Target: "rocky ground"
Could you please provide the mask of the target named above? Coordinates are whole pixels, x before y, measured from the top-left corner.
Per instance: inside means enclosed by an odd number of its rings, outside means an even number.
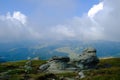
[[[57,73],[65,72],[69,72],[73,71],[71,72],[78,71],[80,72],[82,70],[89,69],[93,69],[97,68],[97,64],[99,63],[99,60],[96,54],[96,52],[97,52],[95,48],[90,47],[85,49],[84,49],[82,53],[77,55],[76,53],[76,57],[72,58],[74,57],[63,57],[55,56],[51,58],[51,59],[47,61],[48,62],[44,64],[39,67],[39,68],[41,71],[42,72]]]
[[[107,59],[100,59],[100,63],[96,65],[99,67],[95,69],[91,69],[85,70],[83,72],[85,76],[84,78],[80,79],[79,75],[77,74],[80,72],[73,72],[57,73],[48,73],[40,72],[39,70],[39,66],[46,63],[46,61],[40,60],[34,60],[30,61],[32,62],[31,66],[32,68],[30,72],[28,73],[25,72],[25,67],[24,67],[27,61],[11,62],[1,63],[0,66],[0,80],[26,80],[24,79],[29,80],[120,80],[120,58],[111,58]]]

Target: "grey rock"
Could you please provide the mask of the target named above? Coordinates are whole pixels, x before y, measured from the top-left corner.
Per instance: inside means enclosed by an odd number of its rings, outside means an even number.
[[[77,62],[77,66],[83,66],[83,68],[92,68],[96,66],[99,61],[98,57],[96,55],[96,49],[89,47],[91,48],[86,48],[80,56],[79,54],[79,58]]]
[[[80,71],[78,74],[78,76],[81,78],[79,79],[85,78],[85,76],[83,72],[84,71]]]
[[[46,63],[47,64],[44,64],[39,67],[40,71],[45,71],[50,65]]]
[[[61,70],[68,70],[72,71],[85,69],[94,68],[95,68],[97,64],[99,61],[98,57],[96,55],[96,49],[91,47],[89,48],[85,48],[87,49],[83,50],[82,54],[81,54],[74,59],[71,60],[69,57],[59,57],[55,56],[51,58],[48,62],[48,63],[42,65],[42,67],[41,65],[39,69],[43,71],[45,71],[45,70],[50,72],[54,71],[58,71],[59,72]]]
[[[69,62],[70,60],[70,58],[68,57],[59,57],[55,56],[53,57],[48,61],[54,61],[55,60],[63,62]]]
[[[52,57],[48,62],[49,66],[50,65],[48,69],[47,70],[51,72],[54,71],[58,70],[56,71],[60,70],[63,70],[67,68],[67,64],[70,60],[70,58],[68,57],[60,57],[54,56],[56,57]]]

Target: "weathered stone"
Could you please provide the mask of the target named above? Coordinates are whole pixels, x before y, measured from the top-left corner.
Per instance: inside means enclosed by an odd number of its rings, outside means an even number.
[[[78,58],[77,65],[78,67],[81,66],[84,68],[91,68],[95,67],[95,66],[99,61],[99,60],[96,55],[96,49],[89,47],[91,48],[86,48],[80,56],[79,54],[79,60]]]
[[[59,57],[55,56],[53,57],[48,61],[54,61],[55,60],[63,62],[69,62],[70,60],[70,58],[68,57]]]
[[[78,68],[83,69],[91,68],[95,68],[96,64],[100,61],[99,60],[96,55],[96,49],[95,49],[91,47],[88,47],[90,48],[85,48],[87,49],[83,50],[82,54],[81,54],[77,57],[75,58],[77,59],[72,60],[71,63],[74,63]]]
[[[83,72],[84,71],[80,71],[78,74],[78,75],[80,79],[85,78],[85,76]]]
[[[69,57],[55,57],[57,56],[53,57],[54,58],[50,59],[48,63],[50,64],[49,68],[47,70],[51,72],[51,71],[56,70],[63,70],[67,68],[67,62],[71,61],[70,60]]]
[[[46,63],[47,64],[44,64],[39,67],[40,71],[45,71],[50,65]]]
[[[43,72],[45,70],[50,72],[54,71],[65,70],[69,70],[73,71],[78,70],[91,68],[95,68],[95,67],[99,61],[99,60],[96,55],[96,49],[89,47],[91,48],[87,48],[81,53],[83,54],[81,54],[74,59],[71,60],[69,57],[59,57],[55,56],[50,59],[47,64],[45,64],[41,66],[40,67],[40,68]]]

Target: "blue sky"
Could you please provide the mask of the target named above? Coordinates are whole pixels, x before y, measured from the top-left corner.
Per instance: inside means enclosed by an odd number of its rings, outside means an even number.
[[[0,10],[0,14],[4,14],[8,12],[20,11],[25,14],[29,16],[30,16],[35,12],[33,11],[37,11],[36,10],[37,5],[39,5],[39,9],[41,9],[41,11],[45,12],[49,12],[44,14],[48,15],[52,13],[53,12],[49,11],[51,10],[49,9],[53,7],[48,8],[50,7],[44,7],[42,3],[42,0],[36,1],[38,0],[34,1],[36,0],[31,1],[33,0],[0,0],[0,8],[1,6]],[[71,13],[67,13],[65,14],[70,14],[70,16],[80,16],[84,14],[82,13],[86,13],[93,5],[98,3],[100,1],[98,0],[71,0],[74,2],[75,8],[74,7],[75,10]],[[67,4],[69,5],[69,1]],[[38,2],[41,4],[36,3]]]
[[[87,40],[103,40],[120,41],[119,35],[120,35],[119,29],[120,23],[119,25],[120,14],[119,7],[120,1],[118,0],[69,0],[0,0],[0,41],[3,41],[8,40],[6,41],[23,40],[21,39],[28,40],[32,39],[37,40],[47,39],[62,40],[68,39]]]
[[[0,13],[4,14],[5,13],[9,12],[20,11],[28,15],[30,15],[28,14],[32,12],[32,8],[35,7],[31,5],[31,4],[24,0],[0,0],[0,5],[1,9],[0,7]]]

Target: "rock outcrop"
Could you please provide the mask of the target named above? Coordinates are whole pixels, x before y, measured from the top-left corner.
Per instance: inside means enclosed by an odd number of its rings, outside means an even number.
[[[56,71],[61,70],[63,70],[67,68],[68,66],[68,64],[67,64],[70,60],[70,58],[68,57],[59,57],[55,56],[51,58],[48,62],[49,63],[44,64],[38,68],[42,71],[46,71],[45,70],[50,72],[54,70],[54,71],[58,70]]]
[[[58,56],[53,57],[45,64],[44,64],[38,68],[42,71],[46,71],[51,72],[53,71],[58,72],[63,70],[64,71],[68,71],[79,70],[86,69],[95,68],[97,64],[99,61],[98,57],[96,55],[96,49],[92,48],[85,48],[87,49],[83,50],[82,54],[81,54],[74,59],[71,60],[69,57],[56,57]]]
[[[97,56],[96,55],[96,49],[95,49],[91,47],[90,48],[86,48],[82,53],[82,54],[79,55],[77,59],[72,62],[75,62],[76,64],[76,66],[82,69],[93,68],[95,68],[97,63],[99,62],[99,60]]]

